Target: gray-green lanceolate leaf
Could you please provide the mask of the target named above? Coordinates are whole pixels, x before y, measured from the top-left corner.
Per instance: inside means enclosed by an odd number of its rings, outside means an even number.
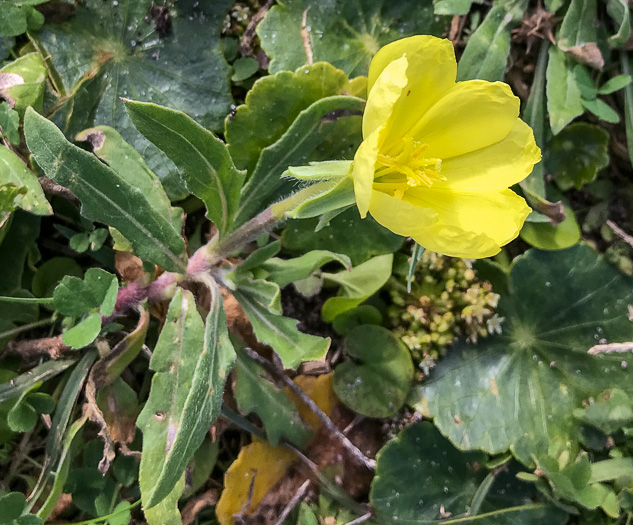
[[[230,226],[239,203],[241,187],[244,179],[244,173],[237,170],[225,144],[212,133],[198,124],[182,112],[171,110],[154,104],[126,101],[127,110],[134,124],[143,135],[164,152],[172,160],[179,170],[187,189],[205,203],[208,217],[214,222],[221,234],[225,233]]]
[[[82,201],[82,213],[85,217],[116,228],[127,238],[140,258],[159,265],[168,271],[184,272],[186,258],[184,241],[166,218],[157,213],[142,191],[132,185],[91,154],[69,143],[53,123],[29,109],[25,119],[25,133],[28,146],[36,161],[51,179],[72,191]]]
[[[175,505],[180,494],[173,493],[183,474],[188,463],[203,440],[211,424],[219,414],[226,378],[236,356],[229,340],[221,297],[218,290],[214,288],[211,309],[205,325],[197,311],[193,296],[190,291],[179,290],[172,300],[166,321],[150,363],[156,374],[153,379],[149,399],[138,420],[138,426],[143,431],[144,439],[140,478],[142,497],[145,509],[150,509],[169,496]]]

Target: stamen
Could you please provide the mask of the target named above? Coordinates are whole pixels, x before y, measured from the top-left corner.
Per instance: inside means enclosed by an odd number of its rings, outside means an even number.
[[[411,136],[406,136],[401,139],[402,143],[402,150],[396,157],[384,154],[378,154],[376,165],[379,166],[374,175],[375,180],[382,179],[386,176],[394,174],[404,175],[404,181],[400,178],[393,181],[376,182],[385,190],[394,192],[394,196],[401,198],[407,188],[422,186],[431,187],[435,181],[447,181],[446,177],[440,174],[442,159],[422,157],[422,153],[428,149],[428,144],[422,144],[413,140]]]

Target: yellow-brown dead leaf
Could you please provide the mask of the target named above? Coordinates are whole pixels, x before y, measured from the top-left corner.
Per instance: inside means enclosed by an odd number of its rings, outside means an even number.
[[[242,448],[236,459],[225,474],[224,490],[216,507],[217,518],[221,525],[234,525],[236,516],[248,516],[254,514],[269,490],[285,476],[288,468],[298,459],[293,452],[282,446],[273,447],[269,443],[254,439],[253,443]],[[317,405],[329,416],[332,412],[336,402],[332,387],[332,374],[317,376],[298,376],[295,381]],[[286,392],[291,400],[297,404],[301,417],[316,430],[323,424],[316,415],[287,388]]]

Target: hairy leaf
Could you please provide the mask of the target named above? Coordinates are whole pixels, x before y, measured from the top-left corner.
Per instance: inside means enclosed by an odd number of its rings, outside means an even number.
[[[152,104],[130,101],[126,101],[126,108],[136,128],[150,141],[167,154],[179,170],[187,189],[205,203],[208,217],[215,223],[221,234],[225,233],[231,224],[240,199],[240,191],[245,175],[237,170],[225,144],[212,133],[198,124],[184,113]]]
[[[82,214],[88,218],[116,228],[129,240],[138,256],[150,262],[157,264],[170,271],[181,272],[185,269],[185,243],[168,220],[156,212],[144,193],[89,153],[69,143],[54,124],[30,109],[25,117],[25,132],[28,146],[35,159],[49,177],[61,185],[69,188],[82,202]]]

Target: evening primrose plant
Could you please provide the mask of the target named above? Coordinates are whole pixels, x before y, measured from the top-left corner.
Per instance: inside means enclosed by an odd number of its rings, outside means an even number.
[[[344,72],[323,61],[255,81],[243,105],[225,120],[224,141],[185,113],[153,103],[122,98],[128,118],[142,137],[133,139],[147,151],[159,150],[174,163],[179,175],[170,192],[144,156],[114,126],[100,125],[77,130],[71,109],[62,119],[62,94],[47,118],[35,109],[43,105],[43,72],[38,85],[39,99],[24,111],[23,128],[31,164],[27,167],[12,148],[6,153],[20,165],[19,181],[33,183],[37,168],[45,175],[49,191],[68,206],[80,232],[61,225],[59,231],[69,239],[89,235],[96,223],[106,226],[115,245],[102,242],[89,253],[105,268],[74,272],[65,268],[35,295],[22,287],[22,273],[4,292],[3,303],[49,309],[52,317],[42,320],[16,311],[4,333],[8,338],[45,325],[53,328],[42,340],[10,342],[11,353],[48,358],[0,388],[0,401],[11,401],[10,431],[25,431],[21,413],[33,423],[40,378],[51,378],[70,370],[52,421],[44,466],[20,512],[48,519],[66,483],[76,437],[92,424],[97,426],[104,447],[95,467],[102,476],[116,468],[117,451],[140,446],[140,502],[148,524],[180,524],[179,498],[193,487],[190,474],[209,441],[207,433],[220,414],[243,429],[296,448],[308,445],[314,433],[285,394],[264,378],[262,370],[298,369],[305,361],[324,361],[332,340],[298,330],[298,320],[285,315],[281,289],[294,283],[300,294],[315,297],[324,286],[336,287],[321,313],[345,336],[349,355],[362,354],[366,344],[352,334],[366,332],[384,388],[372,388],[375,405],[357,412],[375,417],[394,414],[405,402],[414,375],[410,354],[390,331],[379,325],[365,331],[364,324],[381,324],[381,310],[369,304],[392,274],[393,255],[370,250],[354,266],[349,256],[326,249],[312,250],[293,258],[281,257],[282,243],[268,235],[287,219],[319,218],[318,230],[354,206],[362,219],[388,236],[409,237],[431,252],[472,259],[490,257],[516,237],[530,209],[509,187],[524,179],[541,157],[529,127],[518,118],[519,102],[505,83],[480,81],[456,82],[456,62],[451,42],[431,36],[415,36],[385,45],[372,60],[368,78],[349,80]],[[154,373],[142,406],[123,378],[142,355]],[[9,229],[5,241],[26,265],[29,230]],[[479,291],[462,310],[462,319],[479,319],[471,334],[480,334],[493,311],[468,313],[468,307],[482,307]],[[254,411],[267,426],[264,434],[222,401],[226,394],[235,396],[234,406],[246,415]],[[340,369],[334,380],[339,397],[352,405],[357,398]],[[343,435],[337,437],[367,470],[377,465]],[[373,362],[348,365],[346,372],[374,378]],[[124,437],[113,421],[124,404],[131,422]],[[113,494],[108,508],[88,502],[85,512],[98,517],[115,510]],[[247,347],[270,346],[275,354],[270,363]],[[191,235],[189,216],[204,208],[206,215],[195,224],[199,236]],[[279,397],[291,407],[275,420]],[[284,88],[302,103],[287,108]],[[232,386],[229,376],[237,362],[239,380]],[[174,205],[172,195],[188,195],[182,206]],[[142,432],[142,446],[134,438],[135,426]],[[86,399],[80,412],[77,399],[82,390]],[[256,389],[266,401],[252,403]],[[9,218],[22,217],[12,207]]]

